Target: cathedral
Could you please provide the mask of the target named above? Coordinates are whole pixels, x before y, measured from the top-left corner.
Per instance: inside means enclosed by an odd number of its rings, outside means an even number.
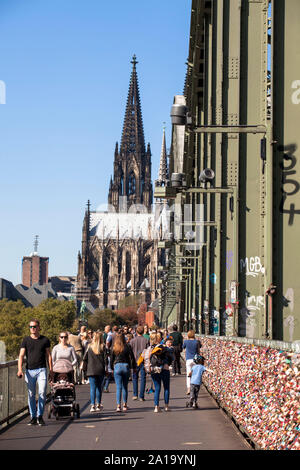
[[[107,211],[92,211],[89,201],[86,209],[83,223],[81,252],[78,253],[78,270],[75,295],[78,300],[90,301],[94,307],[116,309],[122,299],[130,295],[139,295],[142,302],[149,304],[158,297],[158,265],[161,264],[163,253],[158,247],[159,241],[166,238],[168,231],[167,217],[162,207],[156,206],[153,211],[153,190],[151,178],[151,152],[149,143],[145,147],[145,142],[137,73],[136,69],[137,61],[133,55],[129,88],[120,146],[116,144],[114,155],[113,172],[109,186]],[[162,145],[159,176],[157,180],[166,181],[168,169],[165,135],[164,130]]]

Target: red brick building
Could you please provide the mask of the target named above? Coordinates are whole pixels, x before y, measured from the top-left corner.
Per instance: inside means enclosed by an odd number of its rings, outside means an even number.
[[[38,284],[42,285],[48,282],[48,269],[49,257],[41,257],[36,254],[30,255],[32,256],[23,257],[22,262],[22,284],[30,288],[34,284]]]

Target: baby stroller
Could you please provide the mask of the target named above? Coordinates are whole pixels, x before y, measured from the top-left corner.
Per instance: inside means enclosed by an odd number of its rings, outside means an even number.
[[[48,418],[50,418],[53,413],[57,420],[61,417],[66,417],[71,416],[73,420],[75,416],[79,419],[80,417],[80,408],[76,401],[73,366],[72,366],[71,362],[65,359],[56,360],[53,370],[54,375],[53,378],[53,382],[50,382],[51,392],[50,390],[51,395],[50,402],[48,409]]]

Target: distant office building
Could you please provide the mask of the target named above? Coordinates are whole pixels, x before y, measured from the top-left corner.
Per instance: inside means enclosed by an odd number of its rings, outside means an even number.
[[[31,256],[23,257],[22,262],[22,284],[27,287],[31,287],[32,285],[37,284],[42,285],[48,282],[48,271],[49,257],[41,257],[34,252]]]
[[[62,294],[66,296],[71,296],[75,286],[76,278],[75,276],[53,276],[48,278],[48,281],[56,292],[58,294]]]
[[[37,252],[38,246],[38,235],[36,235],[34,242],[34,249],[33,253],[29,256],[23,257],[22,262],[22,284],[27,287],[31,287],[35,284],[42,285],[48,283],[48,271],[49,257],[40,257]]]

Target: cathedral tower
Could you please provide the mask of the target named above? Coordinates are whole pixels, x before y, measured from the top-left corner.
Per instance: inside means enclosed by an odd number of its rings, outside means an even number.
[[[114,159],[114,175],[111,179],[108,198],[108,203],[113,206],[117,212],[128,211],[132,204],[143,204],[150,213],[153,199],[153,192],[151,178],[151,152],[149,142],[146,149],[145,144],[138,80],[136,69],[136,56],[134,55],[132,61],[132,68],[122,134],[120,147],[116,144]],[[127,201],[127,207],[123,204]]]

